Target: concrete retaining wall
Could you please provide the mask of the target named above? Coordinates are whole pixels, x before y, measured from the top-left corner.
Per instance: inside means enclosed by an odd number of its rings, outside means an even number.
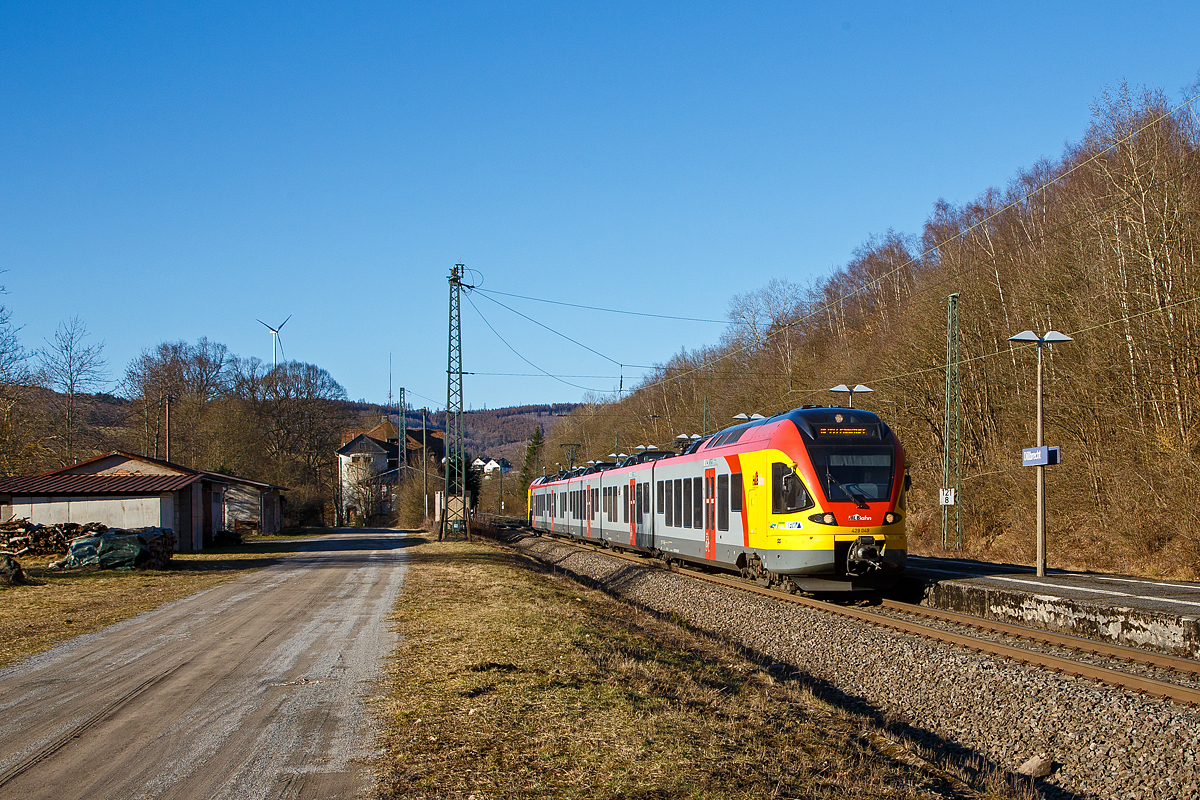
[[[960,581],[943,581],[927,586],[922,604],[928,606],[1076,636],[1162,652],[1200,660],[1200,619],[1194,616],[1179,616],[1138,609],[1095,605],[1079,600],[1020,592]]]

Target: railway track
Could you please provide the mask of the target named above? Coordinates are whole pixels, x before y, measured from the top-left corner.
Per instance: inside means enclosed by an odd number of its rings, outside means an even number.
[[[764,597],[854,619],[887,629],[927,638],[1068,675],[1194,707],[1200,706],[1200,689],[1093,663],[1087,660],[1116,660],[1132,666],[1162,671],[1181,676],[1200,676],[1200,662],[976,617],[884,599],[879,611],[791,594],[722,575],[671,565],[680,574]],[[649,559],[563,537],[553,537],[562,543],[646,566]],[[990,636],[1001,637],[1078,654],[1084,658],[1058,655],[994,640]],[[524,526],[509,523],[505,526],[527,534],[537,534]],[[943,625],[937,626],[905,618],[920,617]],[[980,631],[982,636],[963,631]]]

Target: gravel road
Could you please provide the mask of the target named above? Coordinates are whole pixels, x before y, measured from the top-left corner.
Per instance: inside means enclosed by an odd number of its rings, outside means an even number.
[[[392,532],[367,530],[321,537],[281,563],[64,644],[0,673],[0,796],[31,798],[170,798],[179,799],[352,798],[366,796],[371,788],[367,760],[374,740],[372,718],[360,699],[372,688],[396,642],[387,621],[404,581],[407,539]]]
[[[800,674],[826,699],[850,707],[961,764],[971,762],[1002,771],[1014,771],[1033,754],[1045,753],[1054,761],[1054,773],[1038,786],[1046,798],[1129,798],[1194,800],[1200,796],[1200,711],[1188,708],[836,616],[706,583],[659,568],[637,565],[532,536],[514,544],[531,555],[657,612],[676,615],[692,625],[744,646]]]

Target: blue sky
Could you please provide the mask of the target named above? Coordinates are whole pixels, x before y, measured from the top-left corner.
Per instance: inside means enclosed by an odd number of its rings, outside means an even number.
[[[459,261],[489,290],[651,313],[721,320],[733,295],[757,289],[775,276],[806,283],[842,264],[874,233],[917,233],[935,201],[965,202],[1084,135],[1094,97],[1120,80],[1158,88],[1179,100],[1200,70],[1200,3],[607,3],[69,4],[0,2],[0,263],[6,303],[27,347],[41,346],[59,322],[77,314],[105,346],[114,380],[139,351],[165,340],[208,338],[270,361],[270,333],[255,321],[292,318],[281,334],[287,356],[325,366],[354,399],[386,400],[390,351],[397,385],[409,387],[415,405],[445,404],[447,273]],[[650,365],[720,338],[721,325],[618,316],[497,297],[621,364]],[[467,404],[473,407],[580,400],[584,390],[550,379],[478,374],[535,372],[493,335],[470,303],[462,305]],[[555,375],[617,376],[621,368],[477,296],[478,311],[526,358]],[[569,378],[576,385],[612,391],[615,377]]]

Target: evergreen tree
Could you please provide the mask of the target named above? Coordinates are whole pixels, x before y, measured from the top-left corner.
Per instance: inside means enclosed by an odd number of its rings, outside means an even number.
[[[538,477],[536,472],[541,450],[544,443],[544,438],[541,426],[539,425],[534,428],[526,450],[525,461],[520,476],[522,488],[527,489],[534,479]]]

